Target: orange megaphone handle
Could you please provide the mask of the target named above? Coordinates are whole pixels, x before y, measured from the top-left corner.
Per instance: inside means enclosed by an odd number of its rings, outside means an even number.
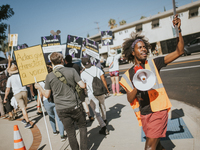
[[[134,69],[135,73],[140,69],[142,69],[144,68],[140,65],[135,65]]]

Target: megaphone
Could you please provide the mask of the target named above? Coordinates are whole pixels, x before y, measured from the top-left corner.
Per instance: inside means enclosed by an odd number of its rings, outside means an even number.
[[[134,85],[136,88],[137,89],[141,91],[147,91],[153,87],[156,81],[156,79],[155,75],[152,71],[145,69],[141,69],[137,70],[137,71],[133,77],[133,80],[132,81]]]

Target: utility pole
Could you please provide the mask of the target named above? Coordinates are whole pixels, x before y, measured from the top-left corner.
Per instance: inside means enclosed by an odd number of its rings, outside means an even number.
[[[100,33],[100,29],[98,23],[100,22],[93,22],[97,24],[97,28],[94,29],[98,29],[98,33]]]
[[[10,40],[10,25],[8,25],[8,45],[7,49],[8,47],[7,52],[9,52],[9,48]]]

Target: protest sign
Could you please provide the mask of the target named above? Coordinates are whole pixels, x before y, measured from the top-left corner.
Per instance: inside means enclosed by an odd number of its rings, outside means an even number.
[[[112,31],[101,31],[101,38],[102,46],[114,45],[113,44]]]
[[[50,61],[49,57],[51,53],[56,52],[63,54],[64,59],[65,57],[63,53],[63,51],[64,53],[66,49],[66,45],[54,45],[56,46],[52,46],[42,47],[42,48],[44,55],[45,62],[50,62]]]
[[[16,46],[17,46],[18,40],[18,34],[10,34],[9,41],[9,46],[13,46],[11,47]]]
[[[22,86],[35,83],[34,76],[37,80],[37,82],[44,81],[46,77],[47,73],[48,74],[45,61],[44,59],[43,52],[40,44],[37,46],[30,47],[28,48],[22,49],[15,51],[14,52],[18,68],[22,84]]]
[[[98,43],[92,40],[86,38],[83,40],[82,49],[82,57],[88,57],[93,65],[97,66],[98,67],[100,66],[100,62],[99,49]]]
[[[73,59],[74,58],[81,58],[81,50],[83,38],[81,37],[69,35],[67,36],[66,51],[65,55],[71,55]]]
[[[60,35],[55,35],[53,36],[47,36],[41,37],[42,48],[43,47],[49,46],[60,45],[61,41],[60,39]]]

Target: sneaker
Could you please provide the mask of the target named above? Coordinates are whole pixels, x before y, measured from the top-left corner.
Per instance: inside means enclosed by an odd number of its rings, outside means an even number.
[[[18,119],[19,117],[17,113],[14,114],[15,119]]]
[[[24,118],[21,122],[25,124],[27,124],[26,120]]]
[[[113,96],[116,96],[117,94],[118,93],[113,93]]]
[[[105,125],[104,128],[103,126],[99,132],[99,134],[108,135],[109,133]]]
[[[94,121],[94,117],[90,116],[89,119],[91,122]]]
[[[15,119],[13,117],[9,117],[9,121],[13,121]]]
[[[62,136],[61,137],[61,142],[65,141],[66,139],[64,135]]]
[[[39,115],[43,115],[43,113],[42,112],[38,112],[35,114]]]
[[[124,95],[121,93],[117,93],[117,97],[118,96]]]
[[[0,117],[3,119],[6,118],[6,115],[4,115]]]
[[[28,121],[27,124],[25,126],[26,129],[28,129],[32,127],[32,126]]]
[[[59,133],[59,131],[55,131],[57,132],[53,132],[53,135],[58,135]]]

